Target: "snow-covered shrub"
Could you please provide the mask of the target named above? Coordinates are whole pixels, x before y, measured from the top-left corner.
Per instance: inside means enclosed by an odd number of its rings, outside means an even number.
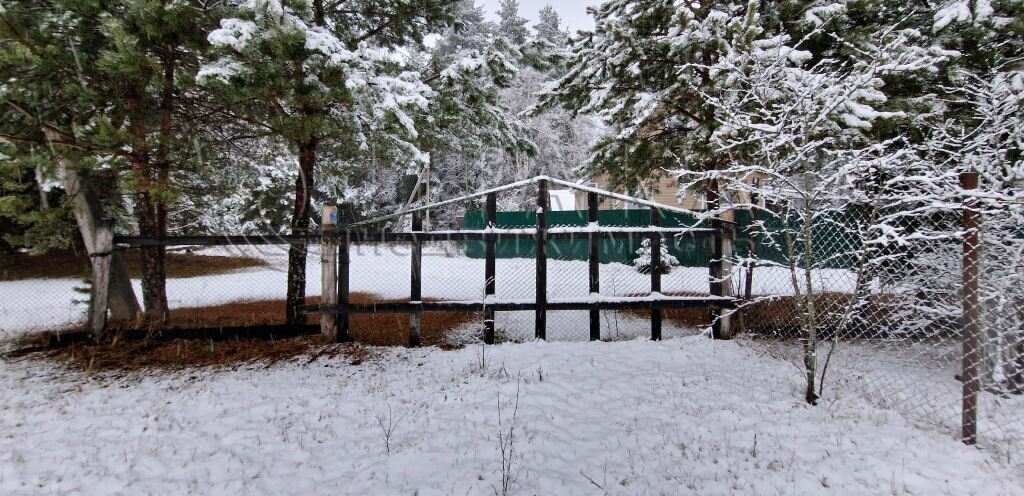
[[[650,239],[644,239],[640,248],[636,251],[637,257],[633,261],[633,267],[639,272],[643,274],[650,274],[652,270],[652,252]],[[660,256],[659,265],[657,269],[660,274],[667,274],[671,272],[672,267],[680,265],[678,259],[669,253],[668,249],[665,243],[660,244]]]

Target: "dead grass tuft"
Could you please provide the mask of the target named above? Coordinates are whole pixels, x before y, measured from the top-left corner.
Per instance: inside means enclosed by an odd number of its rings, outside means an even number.
[[[745,327],[744,332],[774,336],[791,334],[796,337],[799,333],[798,302],[794,296],[780,296],[771,298],[765,298],[745,306],[742,310],[742,322]],[[847,307],[851,301],[852,295],[843,293],[823,293],[815,296],[819,325],[827,329],[833,326],[838,326]],[[855,327],[864,325],[873,326],[878,325],[888,314],[886,307],[892,297],[886,296],[873,296],[861,312],[864,317],[858,320],[846,322],[847,332],[864,333],[872,330]],[[695,308],[665,310],[664,318],[681,325],[697,327],[707,327],[711,325],[711,317],[708,309]],[[649,310],[641,309],[631,309],[624,311],[643,318],[649,317]],[[708,296],[705,294],[676,292],[665,294],[669,296]]]

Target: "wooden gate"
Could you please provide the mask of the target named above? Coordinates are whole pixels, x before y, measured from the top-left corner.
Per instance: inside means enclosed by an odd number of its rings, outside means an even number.
[[[702,308],[710,311],[714,337],[728,339],[732,334],[726,310],[735,304],[726,280],[729,272],[722,261],[731,254],[732,224],[718,219],[708,220],[709,227],[662,227],[660,221],[662,211],[692,213],[679,208],[542,176],[460,198],[432,204],[346,226],[332,226],[327,215],[321,240],[325,263],[323,267],[323,302],[303,307],[303,312],[321,315],[322,332],[336,336],[339,342],[350,340],[348,315],[362,313],[403,313],[409,315],[409,346],[419,346],[421,315],[426,312],[483,312],[484,342],[492,345],[495,340],[495,313],[506,311],[534,311],[535,338],[547,339],[547,312],[570,310],[588,310],[590,340],[600,340],[600,310],[650,310],[651,339],[661,340],[663,311],[669,309]],[[709,296],[669,296],[662,294],[661,272],[650,270],[650,296],[621,297],[600,295],[599,245],[600,239],[644,238],[650,240],[651,267],[659,267],[662,239],[671,236],[710,237]],[[482,241],[485,245],[484,296],[475,300],[422,301],[422,245],[434,241]],[[350,244],[357,243],[408,243],[412,245],[409,301],[371,304],[350,303]],[[548,298],[547,241],[557,239],[586,240],[589,247],[589,296],[584,298]],[[498,240],[532,240],[535,244],[536,291],[534,301],[504,300],[495,297],[496,277],[495,245]],[[422,213],[454,202],[485,198],[487,229],[427,231],[423,230]],[[532,229],[496,229],[497,193],[531,184],[536,184],[537,202],[536,226]],[[552,183],[587,194],[589,226],[549,228],[546,215],[550,210],[548,188]],[[602,196],[647,207],[651,213],[648,227],[603,227],[598,224],[598,206]],[[411,230],[407,232],[376,230],[370,227],[402,216],[412,216]]]

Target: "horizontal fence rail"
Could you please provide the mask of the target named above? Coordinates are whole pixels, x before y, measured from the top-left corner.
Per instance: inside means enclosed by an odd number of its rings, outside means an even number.
[[[176,236],[162,237],[114,236],[114,244],[126,247],[167,246],[213,246],[302,244],[315,244],[327,241],[368,242],[401,243],[451,241],[535,241],[537,231],[532,229],[463,231],[395,232],[352,231],[341,229],[334,232],[303,235],[258,236]],[[609,228],[595,229],[551,228],[544,237],[549,240],[574,240],[587,241],[593,237],[608,239],[631,239],[683,237],[713,237],[718,230],[712,229],[672,228]]]
[[[538,308],[537,302],[495,301],[461,301],[411,302],[398,302],[362,304],[328,305],[307,305],[302,307],[304,312],[312,314],[330,313],[335,314],[376,313],[447,312],[458,311],[484,311],[488,309],[496,311],[532,311]],[[735,299],[728,297],[639,297],[601,300],[567,300],[549,299],[545,305],[548,310],[609,310],[632,309],[674,309],[697,308],[729,308],[734,306]]]

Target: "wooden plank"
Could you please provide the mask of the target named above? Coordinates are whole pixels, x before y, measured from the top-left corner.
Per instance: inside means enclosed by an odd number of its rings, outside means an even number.
[[[92,269],[92,276],[88,317],[89,330],[93,339],[97,341],[102,340],[106,331],[107,321],[110,273],[113,244],[114,219],[104,218],[97,222],[94,245],[95,250],[90,254]]]
[[[733,237],[731,234],[735,224],[716,217],[711,224],[716,233],[711,239],[711,255],[709,265],[709,287],[711,295],[720,297],[731,296],[731,284],[725,280],[729,275],[728,259],[732,254],[731,241]],[[714,339],[732,339],[732,329],[729,314],[719,309],[711,309],[712,335]],[[717,180],[709,180],[706,187],[706,197],[709,209],[718,210],[720,206],[719,184]]]
[[[535,262],[536,266],[536,282],[535,337],[539,339],[546,339],[547,279],[547,257],[546,253],[547,233],[547,214],[550,209],[547,179],[540,179],[537,184],[536,244]]]
[[[590,233],[588,237],[588,247],[589,291],[592,295],[600,293],[600,241],[598,233]],[[598,212],[600,200],[596,192],[588,192],[588,223],[592,226],[598,225]],[[596,309],[592,309],[589,313],[590,340],[595,341],[600,340],[600,310]]]
[[[310,235],[223,236],[178,236],[160,237],[116,236],[113,242],[117,245],[127,247],[172,246],[254,246],[320,243],[324,237],[320,234]],[[329,236],[338,239],[347,238],[349,242],[368,243],[380,242],[387,243],[409,243],[415,240],[426,241],[468,241],[507,240],[524,241],[537,239],[534,230],[502,232],[462,231],[413,233],[409,232],[380,232],[352,231],[339,229]],[[622,239],[679,237],[702,238],[712,237],[715,233],[709,229],[690,230],[686,228],[668,229],[658,232],[649,232],[637,227],[637,230],[620,229],[596,233],[601,237],[609,239]],[[546,233],[547,239],[574,240],[588,240],[592,233],[581,230],[576,232],[559,231]]]
[[[485,294],[489,296],[495,294],[496,288],[496,239],[489,239],[485,241]],[[495,338],[495,313],[493,309],[488,307],[484,311],[484,340],[485,344],[494,344]],[[496,227],[497,194],[492,192],[487,194],[486,201],[486,219],[488,228]]]
[[[750,222],[747,228],[747,265],[744,281],[743,300],[749,304],[752,300],[752,294],[754,270],[756,255],[757,219],[757,211],[758,197],[756,193],[751,193],[751,201],[752,205],[749,211],[749,218]],[[743,306],[737,313],[738,317],[737,327],[740,332],[746,331],[748,327],[746,316],[747,312],[747,307]]]
[[[319,242],[320,238],[319,234],[313,235],[293,235],[215,236],[179,236],[157,237],[125,236],[117,236],[114,240],[116,244],[131,247],[167,246],[253,246],[289,244],[294,245],[305,245],[312,242]]]
[[[333,238],[324,236],[321,241],[320,248],[322,280],[321,299],[322,304],[338,304],[338,282],[337,278],[338,268],[338,254],[337,241]],[[322,208],[321,229],[324,234],[330,234],[336,229],[337,219],[337,205],[327,204]],[[335,315],[321,314],[320,319],[321,333],[336,341],[337,335],[337,321]]]
[[[500,301],[484,303],[483,301],[447,301],[425,302],[393,302],[339,305],[330,306],[318,305],[309,305],[302,307],[302,312],[312,314],[325,312],[357,314],[362,313],[401,313],[424,312],[474,312],[481,311],[487,306],[499,311],[525,311],[536,310],[538,303],[523,301]],[[672,309],[705,308],[732,308],[736,302],[730,298],[696,297],[676,297],[653,300],[648,298],[622,299],[609,301],[569,300],[546,301],[545,308],[550,311],[579,310],[640,310],[653,308]]]
[[[345,237],[338,238],[338,288],[337,292],[338,306],[342,308],[346,307],[350,302],[350,266],[349,239]],[[343,343],[353,341],[349,332],[350,328],[349,313],[340,314],[336,322],[337,326],[336,342]]]
[[[979,218],[977,201],[969,197],[965,202],[962,221],[965,232],[963,243],[962,273],[963,297],[962,388],[962,440],[964,444],[973,445],[977,443],[977,405],[981,379],[981,340],[979,294],[979,263],[980,259]],[[965,190],[975,190],[978,186],[978,174],[974,172],[965,172],[960,175],[961,188]]]
[[[419,302],[422,298],[421,286],[422,284],[422,241],[417,239],[413,241],[412,250],[410,296],[410,302]],[[408,341],[409,347],[417,347],[420,345],[421,333],[421,313],[415,310],[410,313],[410,323]],[[419,232],[423,230],[422,215],[420,211],[413,212],[412,223],[412,231]]]
[[[650,264],[650,283],[652,295],[661,293],[661,274],[660,270],[661,262],[661,241],[660,237],[650,239],[650,249],[651,253]],[[662,339],[662,309],[651,307],[651,339],[657,341]],[[657,209],[652,208],[650,211],[650,222],[651,226],[660,226],[660,215]]]

